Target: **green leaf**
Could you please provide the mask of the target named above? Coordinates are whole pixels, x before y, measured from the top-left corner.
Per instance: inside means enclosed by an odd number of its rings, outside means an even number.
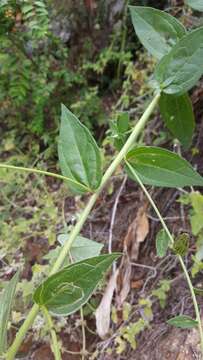
[[[127,131],[128,133],[129,127],[129,113],[127,112],[119,112],[117,115],[117,119],[116,121],[118,134],[121,135],[125,135]]]
[[[162,257],[164,257],[166,254],[170,241],[170,239],[168,235],[164,229],[161,229],[158,233],[156,237],[156,246],[157,256]]]
[[[195,10],[202,11],[203,11],[203,1],[201,0],[185,0],[185,3],[189,6]]]
[[[201,288],[199,288],[193,287],[193,289],[196,295],[198,295],[203,296],[203,289]]]
[[[188,253],[189,243],[189,235],[186,233],[182,233],[176,238],[173,247],[173,251],[174,249],[175,254],[182,256],[184,256]]]
[[[19,277],[19,271],[16,272],[16,273],[8,283],[5,288],[3,292],[3,293],[0,294],[0,354],[2,354],[6,352],[7,346],[7,328],[10,314],[12,306],[15,293],[16,287]]]
[[[152,295],[158,298],[160,303],[161,308],[164,309],[166,305],[166,302],[171,285],[171,281],[169,280],[164,279],[159,282],[159,287],[153,290],[152,291]]]
[[[167,13],[154,8],[138,6],[130,6],[130,9],[132,21],[135,31],[140,41],[147,50],[154,56],[159,59],[169,52],[179,39],[185,35],[186,31],[183,25],[175,18]]]
[[[170,319],[167,321],[168,324],[176,327],[186,329],[196,327],[198,324],[198,322],[190,317],[185,315],[181,315]]]
[[[136,148],[132,150],[128,153],[126,158],[144,184],[163,187],[170,187],[199,186],[203,186],[203,179],[192,167],[187,161],[178,155],[168,150],[157,147],[142,147]],[[128,174],[132,179],[136,180],[132,173],[128,167]]]
[[[179,96],[171,95],[162,93],[160,100],[160,109],[162,117],[167,127],[176,138],[181,142],[184,148],[188,148],[191,144],[195,123],[193,111],[192,104],[188,95],[184,94]]]
[[[125,143],[130,129],[129,118],[129,113],[127,112],[118,112],[115,120],[110,123],[111,131],[111,135],[114,141],[114,146],[115,144],[116,149],[120,150],[123,146]]]
[[[193,208],[193,211],[190,216],[190,220],[192,229],[192,234],[196,236],[197,236],[199,232],[203,229],[203,224],[202,220],[203,216],[203,195],[198,192],[191,192],[189,197]]]
[[[37,304],[45,306],[53,313],[57,315],[67,315],[76,311],[87,302],[106,271],[109,267],[121,254],[117,253],[102,255],[84,260],[70,265],[66,267],[57,273],[51,276],[40,285],[36,290],[34,294],[34,300]]]
[[[62,104],[62,111],[60,133],[58,147],[58,152],[60,165],[63,175],[68,177],[82,184],[82,186],[73,184],[73,183],[67,181],[71,190],[77,193],[83,193],[87,191],[95,191],[100,185],[102,176],[100,151],[94,139],[87,128],[78,120],[76,116],[72,113]]]
[[[74,261],[75,262],[99,255],[103,247],[103,244],[93,241],[82,236],[78,236],[74,242],[70,250],[71,257]],[[67,234],[61,234],[58,236],[58,240],[61,245],[64,245],[67,240],[68,242],[69,235]]]
[[[186,92],[194,86],[203,74],[203,27],[201,27],[183,36],[179,41],[172,49],[168,54],[164,56],[158,64],[155,71],[155,77],[161,88],[165,93],[172,94],[182,94]]]

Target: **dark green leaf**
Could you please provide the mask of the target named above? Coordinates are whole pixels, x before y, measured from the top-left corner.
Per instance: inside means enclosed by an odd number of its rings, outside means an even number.
[[[184,234],[181,234],[176,238],[173,246],[173,251],[174,249],[175,254],[182,256],[184,256],[188,253],[189,243],[189,235],[186,233],[182,233]]]
[[[195,10],[202,11],[203,11],[203,1],[201,0],[185,0],[185,3],[189,6]]]
[[[19,271],[16,272],[16,273],[8,283],[3,291],[4,292],[0,294],[0,354],[4,353],[6,351],[7,347],[7,328],[10,314],[12,306],[15,293],[16,287],[19,277]]]
[[[75,262],[82,260],[99,255],[103,247],[103,244],[93,241],[82,236],[78,236],[74,242],[70,250],[71,257],[74,261]],[[69,235],[67,234],[61,234],[58,236],[58,240],[62,246],[63,245],[64,245],[67,240],[68,242]]]
[[[203,186],[203,179],[192,167],[187,161],[178,155],[170,151],[157,147],[142,147],[136,148],[130,151],[127,155],[127,160],[136,172],[139,177],[144,184],[163,187],[172,187],[197,186]],[[131,172],[128,168],[128,172],[131,178],[136,180]]]
[[[183,25],[175,18],[167,13],[154,8],[138,6],[130,6],[130,10],[133,24],[135,31],[139,39],[145,48],[154,56],[159,59],[169,52],[179,39],[185,35],[186,31]]]
[[[75,192],[82,193],[86,191],[93,191],[99,187],[102,175],[101,166],[101,160],[100,151],[94,139],[87,128],[78,120],[76,116],[72,113],[62,104],[62,109],[61,124],[58,148],[59,159],[60,165],[63,175],[76,181],[82,184],[82,186],[68,182],[70,188]]]
[[[172,49],[168,54],[163,57],[157,66],[155,72],[155,77],[159,84],[161,89],[166,93],[171,94],[182,94],[186,92],[194,86],[203,74],[203,27],[201,27],[183,36],[179,41]]]
[[[161,229],[158,233],[156,237],[156,246],[157,256],[162,257],[164,257],[166,254],[170,241],[170,239],[168,235],[164,229]]]
[[[165,123],[167,127],[171,132],[182,144],[186,149],[190,146],[195,125],[195,123],[193,111],[192,104],[188,95],[184,94],[179,96],[171,95],[162,93],[160,100],[160,108],[161,114]]]
[[[181,315],[170,319],[167,321],[168,324],[176,327],[186,329],[196,327],[198,324],[198,322],[190,317],[185,315]]]
[[[51,312],[57,315],[67,315],[77,311],[80,307],[86,303],[94,291],[96,287],[102,278],[105,272],[109,267],[121,254],[115,252],[114,254],[102,255],[84,260],[70,265],[66,267],[57,273],[51,276],[40,285],[36,290],[34,294],[34,300],[37,304],[46,306]]]

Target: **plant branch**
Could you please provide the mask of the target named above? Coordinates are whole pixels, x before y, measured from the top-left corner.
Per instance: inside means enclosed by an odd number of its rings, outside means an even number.
[[[198,323],[198,327],[199,331],[201,348],[202,355],[203,357],[203,333],[202,324],[201,320],[200,313],[197,301],[193,286],[189,275],[187,269],[181,256],[179,255],[178,254],[178,258],[184,273],[187,280],[188,286],[190,290],[192,299],[193,300],[194,310],[195,308],[196,319]]]
[[[2,168],[19,171],[31,173],[41,174],[42,175],[58,178],[58,179],[67,181],[80,186],[81,187],[86,191],[91,191],[91,190],[81,183],[80,183],[77,181],[62,175],[46,171],[33,168],[21,167],[7,164],[1,163],[0,164],[0,168]]]
[[[40,308],[39,307],[37,304],[34,304],[31,309],[28,316],[26,318],[24,322],[18,331],[16,338],[12,345],[8,351],[5,357],[6,357],[6,360],[11,360],[15,359],[15,355],[17,352],[21,344],[24,337],[28,330],[32,325],[38,313]]]
[[[140,133],[149,119],[156,106],[158,103],[161,94],[156,94],[155,96],[135,126],[134,129],[123,147],[117,155],[103,176],[100,186],[94,194],[90,198],[88,203],[75,226],[70,234],[68,241],[64,245],[49,275],[51,275],[58,271],[62,265],[74,241],[80,232],[84,223],[88,217],[90,212],[104,187],[118,166],[122,161],[125,157],[130,148],[133,146]],[[15,339],[13,343],[9,349],[7,353],[6,360],[12,360],[14,359],[19,347],[22,342],[25,335],[35,318],[38,311],[36,307],[38,305],[34,305],[24,324],[22,326],[17,334]],[[31,315],[35,310],[35,315],[30,319]]]
[[[178,258],[186,278],[193,302],[194,307],[196,316],[196,319],[198,323],[199,333],[200,336],[201,350],[203,356],[203,331],[201,321],[200,313],[196,297],[192,283],[186,267],[182,258],[179,254]],[[170,239],[172,245],[174,244],[174,240],[172,235],[167,226],[164,220],[157,207],[146,188],[139,177],[134,169],[130,164],[130,163],[126,161],[126,163],[135,178],[142,189],[153,208],[157,215],[163,227]]]
[[[54,354],[55,360],[62,360],[60,350],[59,344],[58,343],[56,334],[53,322],[51,317],[50,314],[45,306],[41,307],[41,308],[47,323],[50,333],[52,340],[52,350]]]

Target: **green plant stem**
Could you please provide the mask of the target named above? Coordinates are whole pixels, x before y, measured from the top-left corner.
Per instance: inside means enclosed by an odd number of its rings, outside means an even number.
[[[15,359],[15,355],[17,352],[21,344],[24,337],[28,330],[32,325],[38,313],[40,308],[39,307],[37,304],[34,304],[31,309],[29,313],[29,316],[26,317],[26,319],[20,328],[18,332],[14,342],[11,347],[9,351],[7,352],[6,357],[7,360]]]
[[[137,138],[144,127],[159,101],[160,94],[156,94],[155,96],[135,126],[134,129],[123,147],[117,155],[105,173],[102,179],[101,184],[99,188],[90,198],[78,221],[73,229],[70,234],[68,241],[64,245],[49,275],[51,275],[58,271],[62,265],[73,243],[77,236],[80,232],[84,223],[88,217],[90,212],[99,196],[104,187],[118,166],[122,161],[131,147],[132,147]],[[37,313],[36,305],[34,305],[27,317],[26,321],[19,330],[13,343],[9,349],[7,353],[6,360],[12,360],[14,359],[19,347],[22,342],[25,335],[32,323]],[[34,310],[35,312],[35,316],[33,316]],[[32,319],[30,319],[31,315],[32,313]]]
[[[179,254],[177,257],[178,257],[180,263],[186,278],[193,302],[195,312],[196,316],[196,320],[198,321],[198,325],[200,338],[202,357],[203,355],[203,331],[201,321],[200,313],[196,297],[192,283],[186,267],[182,258]],[[136,172],[130,164],[130,163],[126,161],[126,163],[135,178],[145,194],[150,203],[157,215],[163,227],[170,239],[172,245],[174,244],[174,240],[172,235],[169,230],[162,216],[157,207],[146,188],[140,179]]]
[[[160,212],[146,188],[135,171],[134,169],[128,161],[127,160],[125,161],[127,166],[130,170],[133,175],[136,179],[138,183],[142,189],[151,205],[155,211],[161,223],[163,228],[166,232],[169,238],[170,238],[171,244],[172,245],[174,244],[174,240],[172,235],[167,226]]]
[[[84,185],[74,180],[62,175],[46,171],[34,168],[21,167],[7,164],[1,163],[0,164],[0,168],[2,168],[19,171],[31,173],[34,173],[51,177],[53,177],[57,178],[61,180],[67,181],[80,186],[81,188],[82,186],[85,191],[92,191],[89,189]]]
[[[181,265],[184,273],[187,280],[188,286],[190,290],[192,299],[193,300],[194,310],[195,308],[196,319],[198,323],[198,327],[199,331],[201,348],[202,356],[203,358],[203,333],[202,324],[201,320],[200,313],[197,301],[193,286],[189,275],[187,269],[181,256],[179,255],[178,254],[178,258]]]
[[[48,312],[47,308],[43,306],[42,308],[41,308],[47,323],[49,328],[50,333],[52,340],[52,349],[54,354],[55,360],[62,360],[59,345],[57,339],[57,338],[53,322],[49,312]]]

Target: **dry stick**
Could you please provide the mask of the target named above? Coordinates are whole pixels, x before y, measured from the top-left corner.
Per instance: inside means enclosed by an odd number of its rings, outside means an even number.
[[[193,302],[194,307],[196,316],[196,319],[198,323],[201,347],[202,357],[203,355],[203,331],[201,321],[200,313],[196,297],[192,283],[186,267],[182,258],[179,254],[178,259],[180,263],[186,278]],[[146,196],[161,222],[163,229],[165,230],[171,241],[171,245],[175,244],[174,243],[174,240],[172,235],[169,230],[164,220],[157,207],[146,188],[139,177],[134,169],[130,164],[130,163],[126,161],[126,163],[135,178],[142,189]]]
[[[103,176],[100,186],[94,194],[90,198],[78,221],[75,226],[72,230],[69,237],[68,241],[66,242],[61,250],[60,254],[51,270],[50,275],[51,275],[58,271],[62,265],[74,241],[80,232],[85,222],[88,217],[91,210],[95,204],[101,192],[108,181],[118,166],[122,161],[125,157],[127,153],[132,146],[144,127],[159,101],[160,93],[156,94],[151,102],[141,117],[136,124],[131,134],[122,148],[109,167]],[[33,323],[40,308],[37,304],[34,304],[27,317],[25,321],[19,330],[13,343],[8,350],[6,356],[6,360],[13,360],[23,340],[26,333]],[[40,171],[45,175],[49,175],[48,173]],[[1,167],[8,167],[8,166],[1,164]]]

